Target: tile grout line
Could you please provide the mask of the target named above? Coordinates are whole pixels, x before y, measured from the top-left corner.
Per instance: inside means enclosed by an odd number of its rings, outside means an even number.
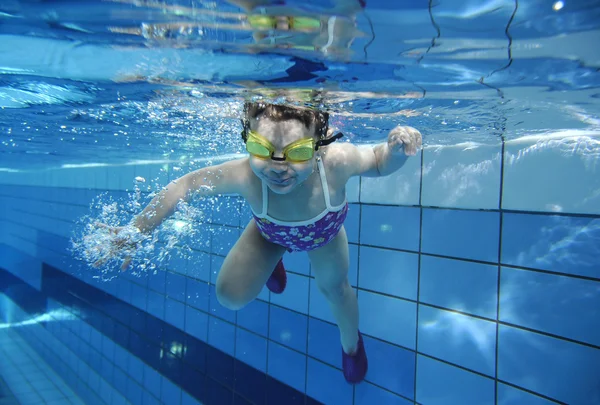
[[[417,389],[418,383],[417,379],[418,361],[419,354],[418,349],[419,327],[420,297],[421,265],[422,267],[422,250],[423,228],[423,210],[422,203],[423,181],[423,172],[425,150],[422,148],[420,166],[421,171],[419,187],[419,235],[417,265],[417,286],[416,299],[415,338],[415,348],[414,373],[413,396],[413,402],[417,402]],[[431,11],[431,0],[430,1],[430,13]]]
[[[499,218],[498,250],[497,281],[496,291],[497,295],[496,300],[496,320],[495,343],[495,351],[494,390],[494,398],[495,404],[498,404],[498,391],[499,347],[500,312],[501,296],[502,247],[503,229],[503,214],[502,209],[503,189],[505,157],[505,142],[502,138],[501,153],[500,183],[499,194],[499,202],[498,202],[500,211]]]

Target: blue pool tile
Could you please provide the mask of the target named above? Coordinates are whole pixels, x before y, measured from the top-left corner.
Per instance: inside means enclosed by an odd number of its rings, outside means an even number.
[[[211,201],[211,206],[208,211],[210,215],[210,221],[215,224],[221,224],[236,227],[240,226],[240,202],[237,197],[222,197]]]
[[[415,349],[416,337],[416,304],[400,299],[360,290],[358,295],[359,309],[360,313],[365,315],[360,317],[360,328],[362,332],[373,336],[411,349]]]
[[[127,400],[124,395],[120,394],[122,393],[113,392],[111,395],[111,405],[127,405]]]
[[[199,401],[189,394],[184,391],[183,390],[182,395],[181,405],[202,405]]]
[[[214,347],[232,356],[234,355],[235,335],[235,329],[234,325],[215,317],[210,316],[208,323],[208,343]]]
[[[499,330],[498,353],[498,378],[509,383],[569,404],[591,405],[600,403],[600,387],[598,383],[597,368],[600,363],[600,350],[536,333],[512,327],[501,325]]]
[[[211,255],[210,257],[211,261],[210,280],[209,280],[212,285],[216,285],[217,278],[224,261],[225,258],[221,256],[215,255]]]
[[[166,271],[160,269],[153,272],[149,273],[147,277],[148,277],[148,288],[157,292],[164,295],[166,290]]]
[[[143,333],[150,342],[157,344],[162,341],[162,337],[164,326],[164,322],[160,319],[154,316],[148,315],[146,319],[144,332]]]
[[[207,387],[207,396],[206,403],[210,404],[211,403],[227,405],[234,405],[234,399],[235,393],[224,387],[218,384],[208,384]]]
[[[367,289],[395,296],[416,300],[417,296],[418,262],[418,254],[367,247],[360,247],[360,268],[358,284],[360,288]]]
[[[185,309],[185,331],[191,335],[203,341],[207,341],[208,335],[208,314],[197,310],[191,307],[187,306]]]
[[[414,403],[391,392],[378,387],[366,382],[364,382],[356,386],[355,398],[354,405],[371,405],[375,404],[380,405],[411,405]]]
[[[271,303],[278,305],[306,314],[308,313],[308,303],[309,279],[307,276],[289,273],[287,275],[287,284],[284,294],[273,294],[271,298]]]
[[[185,336],[184,338],[182,356],[183,361],[199,371],[205,374],[207,363],[207,345],[203,342],[199,340],[189,336]]]
[[[344,225],[347,235],[348,241],[355,244],[359,243],[360,219],[360,204],[349,204],[349,207]]]
[[[341,355],[341,344],[338,326],[310,317],[309,319],[308,354],[324,362],[339,368],[342,368]]]
[[[131,283],[130,291],[131,295],[129,302],[134,306],[143,310],[147,309],[146,308],[147,296],[147,290],[143,287],[134,283]]]
[[[166,298],[165,303],[165,321],[174,326],[182,330],[184,329],[185,325],[185,305],[181,302]]]
[[[95,348],[99,348],[102,347],[102,341],[103,335],[96,329],[92,329],[91,333],[90,334],[90,342],[91,346]],[[70,335],[62,339],[62,341],[68,344],[73,344],[67,339],[70,339]]]
[[[496,329],[496,323],[453,312],[420,305],[419,312],[418,347],[420,352],[491,376],[495,375]]]
[[[143,394],[142,390],[139,384],[133,380],[132,379],[128,379],[127,387],[127,391],[126,395],[125,395],[129,402],[133,404],[142,402]]]
[[[422,238],[422,252],[455,257],[492,262],[498,262],[499,232],[499,213],[493,212],[458,210],[430,209],[423,209]]]
[[[267,344],[266,338],[260,336],[237,327],[236,332],[235,358],[263,372],[266,372]]]
[[[269,304],[260,300],[255,300],[237,312],[237,325],[247,329],[267,338],[268,334]]]
[[[205,253],[210,254],[212,247],[211,241],[213,232],[211,225],[207,224],[203,224],[196,223],[194,226],[194,234],[188,238],[184,238],[181,241],[182,244],[189,247],[194,250]],[[188,271],[192,265],[192,268],[194,259],[192,256],[189,264],[188,262]]]
[[[423,154],[423,168],[421,203],[425,206],[473,208],[478,209],[497,209],[499,205],[502,152],[502,143],[498,140],[491,144],[485,144],[481,143],[473,147],[466,147],[459,145],[459,141],[449,143],[443,146],[428,148]]]
[[[233,405],[254,405],[246,399],[240,395],[238,393],[234,392]]]
[[[130,302],[132,301],[131,292],[131,285],[133,284],[125,281],[117,284],[116,290],[116,294],[119,299],[121,299],[126,302]]]
[[[263,405],[266,403],[267,377],[264,373],[240,361],[235,361],[235,391],[251,401],[254,405]],[[264,358],[266,361],[266,353],[264,353]]]
[[[291,253],[287,252],[283,254],[283,260],[284,266],[288,271],[305,275],[310,275],[310,262],[307,254],[303,252],[295,252]]]
[[[161,394],[162,378],[159,372],[154,369],[150,367],[144,367],[144,388],[148,391],[152,393],[155,397],[160,398]]]
[[[111,403],[111,395],[114,390],[112,386],[106,381],[101,381],[100,386],[98,391],[102,400],[106,403]],[[58,405],[62,405],[69,402],[64,396],[62,392],[58,392],[61,397],[57,398],[57,402],[51,401],[47,401],[51,398],[45,397],[46,402],[46,405],[53,403],[55,403]]]
[[[138,357],[134,356],[130,356],[128,360],[128,367],[127,371],[130,376],[139,383],[143,383],[143,372],[144,364]]]
[[[342,371],[308,357],[307,372],[307,379],[306,394],[319,401],[325,404],[337,405],[351,404],[353,399],[353,387],[345,381]]]
[[[414,398],[415,366],[415,352],[404,349],[394,345],[364,336],[364,341],[366,353],[369,361],[369,369],[366,376],[366,380],[400,395],[409,398]]]
[[[211,253],[225,256],[232,248],[239,238],[240,233],[238,228],[234,228],[222,226],[214,226],[213,229],[211,247]]]
[[[420,209],[411,207],[385,206],[362,205],[360,239],[360,243],[368,245],[414,251],[418,251],[419,247],[420,223]]]
[[[104,357],[102,359],[102,363],[101,368],[99,372],[103,379],[108,381],[112,381],[113,375],[113,371],[114,367],[113,363]]]
[[[167,379],[162,379],[162,391],[161,400],[164,405],[181,405],[181,388],[172,382]]]
[[[119,367],[121,370],[126,371],[128,368],[128,357],[129,353],[127,351],[126,347],[116,346],[115,349],[115,355],[114,360],[115,366]]]
[[[167,297],[181,302],[185,302],[186,294],[186,277],[179,274],[175,273],[168,271],[170,272],[166,272],[166,295]]]
[[[600,251],[598,240],[600,236],[600,219],[578,217],[506,213],[503,217],[502,248],[502,263],[518,266],[592,277],[600,279],[600,274],[598,270],[598,258]]]
[[[181,248],[175,248],[171,253],[171,255],[168,260],[166,264],[167,269],[171,272],[186,275],[187,271],[188,261],[186,257],[188,251]]]
[[[232,389],[234,385],[234,358],[230,356],[226,353],[211,346],[207,346],[207,371],[206,376],[216,381],[228,388]],[[207,390],[211,384],[207,382]]]
[[[210,380],[212,384],[213,382],[202,373],[193,366],[187,363],[183,363],[182,366],[183,370],[182,377],[180,384],[183,390],[196,399],[201,402],[203,402],[205,398],[207,390],[206,387],[207,381]]]
[[[116,390],[122,394],[126,394],[127,390],[127,380],[128,382],[127,374],[119,368],[115,368],[114,371],[114,379],[112,383]]]
[[[186,283],[186,304],[203,311],[208,312],[210,288],[208,283],[203,281],[197,280],[191,278],[187,278]]]
[[[600,311],[600,282],[577,279],[568,277],[525,270],[508,268],[502,268],[501,275],[501,290],[502,298],[500,308],[500,319],[505,322],[565,337],[595,345],[600,347]]]
[[[148,294],[147,311],[152,315],[160,319],[164,319],[165,303],[165,296],[150,290],[148,290]]]
[[[495,405],[494,380],[461,369],[421,355],[419,355],[417,361],[417,386],[416,401],[423,404],[434,405],[461,404]]]
[[[498,270],[497,266],[451,259],[441,258],[423,255],[421,261],[419,298],[421,302],[456,310],[493,319],[496,319],[497,299]]]
[[[196,279],[203,281],[208,282],[210,281],[210,277],[211,255],[205,252],[196,251],[192,250],[189,254],[187,269],[187,276]]]
[[[301,314],[282,308],[272,305],[270,309],[270,318],[269,335],[270,339],[288,347],[292,348],[304,353],[306,352],[307,339],[308,319],[306,315]]]
[[[538,396],[502,383],[498,383],[498,398],[497,405],[524,405],[522,404],[531,405],[553,405],[557,403],[547,400]]]
[[[110,359],[114,359],[114,357],[115,343],[109,338],[105,336],[103,336],[102,341],[102,350],[101,350],[103,355]]]
[[[288,405],[302,405],[306,404],[306,397],[303,393],[276,379],[267,375],[266,404],[267,405],[279,405],[283,404]],[[311,403],[306,405],[312,405]]]
[[[229,309],[221,305],[218,301],[215,286],[210,284],[209,291],[209,312],[211,316],[215,316],[232,323],[236,323],[236,312]]]
[[[292,387],[301,392],[304,392],[305,386],[306,362],[306,356],[287,348],[274,342],[269,342],[268,351],[268,363],[267,367],[268,375]]]
[[[155,397],[150,393],[148,391],[144,391],[143,393],[143,397],[142,402],[144,405],[161,405],[161,404],[160,400]]]

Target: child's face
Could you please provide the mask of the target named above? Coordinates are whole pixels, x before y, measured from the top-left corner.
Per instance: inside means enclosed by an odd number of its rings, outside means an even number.
[[[281,194],[286,194],[302,183],[313,173],[315,166],[315,157],[305,162],[299,163],[294,163],[287,161],[277,161],[270,159],[261,159],[250,155],[250,165],[255,174],[262,180],[266,182],[268,186],[274,193]],[[301,139],[314,136],[315,130],[313,125],[309,130],[302,122],[294,119],[286,121],[275,122],[267,118],[259,118],[250,120],[250,128],[258,133],[272,143],[275,148],[275,157],[282,157],[284,148],[290,144]]]

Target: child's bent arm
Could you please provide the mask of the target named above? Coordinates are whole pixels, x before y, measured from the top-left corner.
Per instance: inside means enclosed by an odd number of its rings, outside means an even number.
[[[422,145],[422,140],[420,132],[412,127],[398,126],[389,133],[387,142],[380,143],[374,146],[356,146],[349,144],[341,144],[338,149],[341,160],[337,166],[344,168],[345,175],[349,178],[355,176],[373,177],[386,176],[400,169],[406,162],[408,157],[415,155]]]
[[[199,169],[189,173],[169,183],[148,205],[133,221],[133,225],[142,232],[146,233],[151,232],[161,224],[163,220],[172,214],[180,201],[187,201],[192,195],[207,196],[222,194],[243,194],[243,185],[246,180],[244,165],[248,166],[247,159],[239,159]]]
[[[371,177],[376,177],[388,175],[399,169],[406,161],[407,156],[400,156],[390,159],[387,142],[375,145],[366,145],[356,146],[348,143],[341,145],[341,163],[338,167],[343,167],[346,177],[348,178],[356,176]]]

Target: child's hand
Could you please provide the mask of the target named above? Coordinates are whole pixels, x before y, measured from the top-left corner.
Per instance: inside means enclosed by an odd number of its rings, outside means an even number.
[[[121,258],[123,262],[121,266],[121,270],[125,271],[131,263],[133,254],[138,247],[140,243],[145,237],[138,229],[131,225],[120,227],[109,226],[98,222],[96,226],[108,232],[108,246],[98,246],[96,254],[100,258],[93,263],[93,267],[100,267],[112,259],[117,259]]]
[[[389,132],[388,139],[388,146],[390,151],[394,154],[399,154],[403,153],[408,156],[414,156],[421,147],[422,145],[422,135],[417,129],[407,126],[398,126]]]

